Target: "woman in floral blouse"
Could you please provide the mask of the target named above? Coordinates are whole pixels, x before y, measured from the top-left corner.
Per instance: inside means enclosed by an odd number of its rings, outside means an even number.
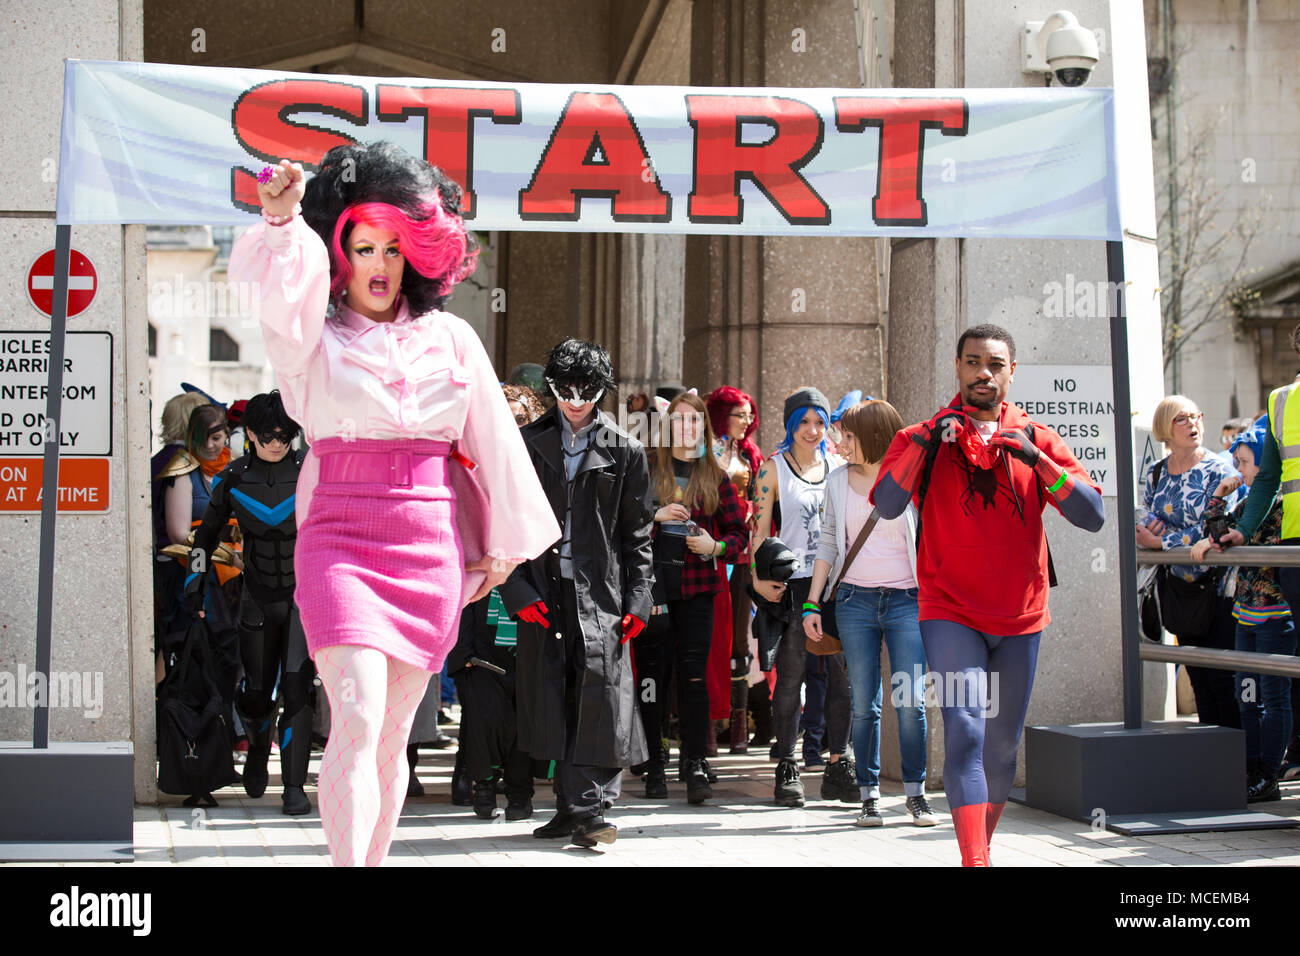
[[[1169,454],[1146,472],[1144,503],[1151,516],[1136,529],[1138,547],[1153,549],[1168,549],[1191,546],[1204,536],[1203,521],[1212,492],[1227,479],[1236,477],[1232,466],[1201,445],[1204,436],[1203,415],[1192,400],[1178,394],[1163,399],[1153,415],[1153,436],[1170,448]],[[1241,726],[1231,673],[1222,669],[1187,667],[1201,723],[1237,728]],[[1219,596],[1208,635],[1177,635],[1180,644],[1231,649],[1235,643],[1235,623],[1231,615],[1231,598]],[[1190,582],[1202,579],[1212,571],[1204,565],[1172,566],[1167,572]]]
[[[1233,675],[1246,742],[1247,762],[1247,803],[1280,799],[1277,781],[1284,751],[1292,732],[1291,677],[1240,672]],[[1235,649],[1242,651],[1294,655],[1298,644],[1291,611],[1282,594],[1274,567],[1242,567],[1237,571],[1233,615],[1236,620]],[[1259,470],[1268,421],[1267,416],[1242,433],[1231,447],[1235,465],[1242,477],[1228,479],[1216,488],[1205,510],[1207,522],[1226,515],[1229,526],[1235,525],[1236,516],[1228,515],[1227,498],[1242,484],[1249,488]],[[1276,545],[1280,540],[1282,513],[1280,497],[1276,497],[1268,513],[1248,545]],[[1193,557],[1201,560],[1209,549],[1222,550],[1208,535],[1193,546]]]

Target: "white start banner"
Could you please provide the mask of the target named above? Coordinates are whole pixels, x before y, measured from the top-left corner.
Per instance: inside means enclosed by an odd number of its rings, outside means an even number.
[[[1121,236],[1116,188],[1113,92],[1099,88],[933,89],[723,88],[477,83],[411,78],[341,76],[178,65],[70,60],[66,63],[56,221],[60,224],[120,223],[246,225],[259,210],[256,177],[264,165],[290,158],[312,173],[332,146],[388,140],[440,167],[465,189],[461,212],[475,230],[536,230],[771,235],[1029,237],[1119,240]]]

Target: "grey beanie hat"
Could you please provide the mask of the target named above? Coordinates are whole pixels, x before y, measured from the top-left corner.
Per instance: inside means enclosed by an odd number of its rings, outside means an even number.
[[[829,420],[831,408],[827,399],[821,391],[814,387],[806,387],[798,390],[785,399],[783,421],[788,422],[791,416],[799,409],[805,407],[821,408]]]

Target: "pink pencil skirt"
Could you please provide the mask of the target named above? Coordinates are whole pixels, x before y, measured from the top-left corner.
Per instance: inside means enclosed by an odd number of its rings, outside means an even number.
[[[295,549],[296,597],[311,657],[324,647],[343,644],[373,647],[394,658],[429,671],[439,671],[456,639],[464,584],[463,553],[455,522],[455,493],[446,481],[448,443],[428,440],[343,440],[332,438],[319,440],[310,450],[317,462],[305,464],[297,493],[310,495],[306,519],[299,524]]]

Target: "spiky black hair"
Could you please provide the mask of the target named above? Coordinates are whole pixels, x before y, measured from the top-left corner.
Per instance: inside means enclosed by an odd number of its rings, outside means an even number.
[[[607,394],[613,392],[615,385],[609,353],[602,345],[578,339],[569,338],[556,345],[549,354],[545,368],[545,376],[556,382],[578,382],[603,388]]]

